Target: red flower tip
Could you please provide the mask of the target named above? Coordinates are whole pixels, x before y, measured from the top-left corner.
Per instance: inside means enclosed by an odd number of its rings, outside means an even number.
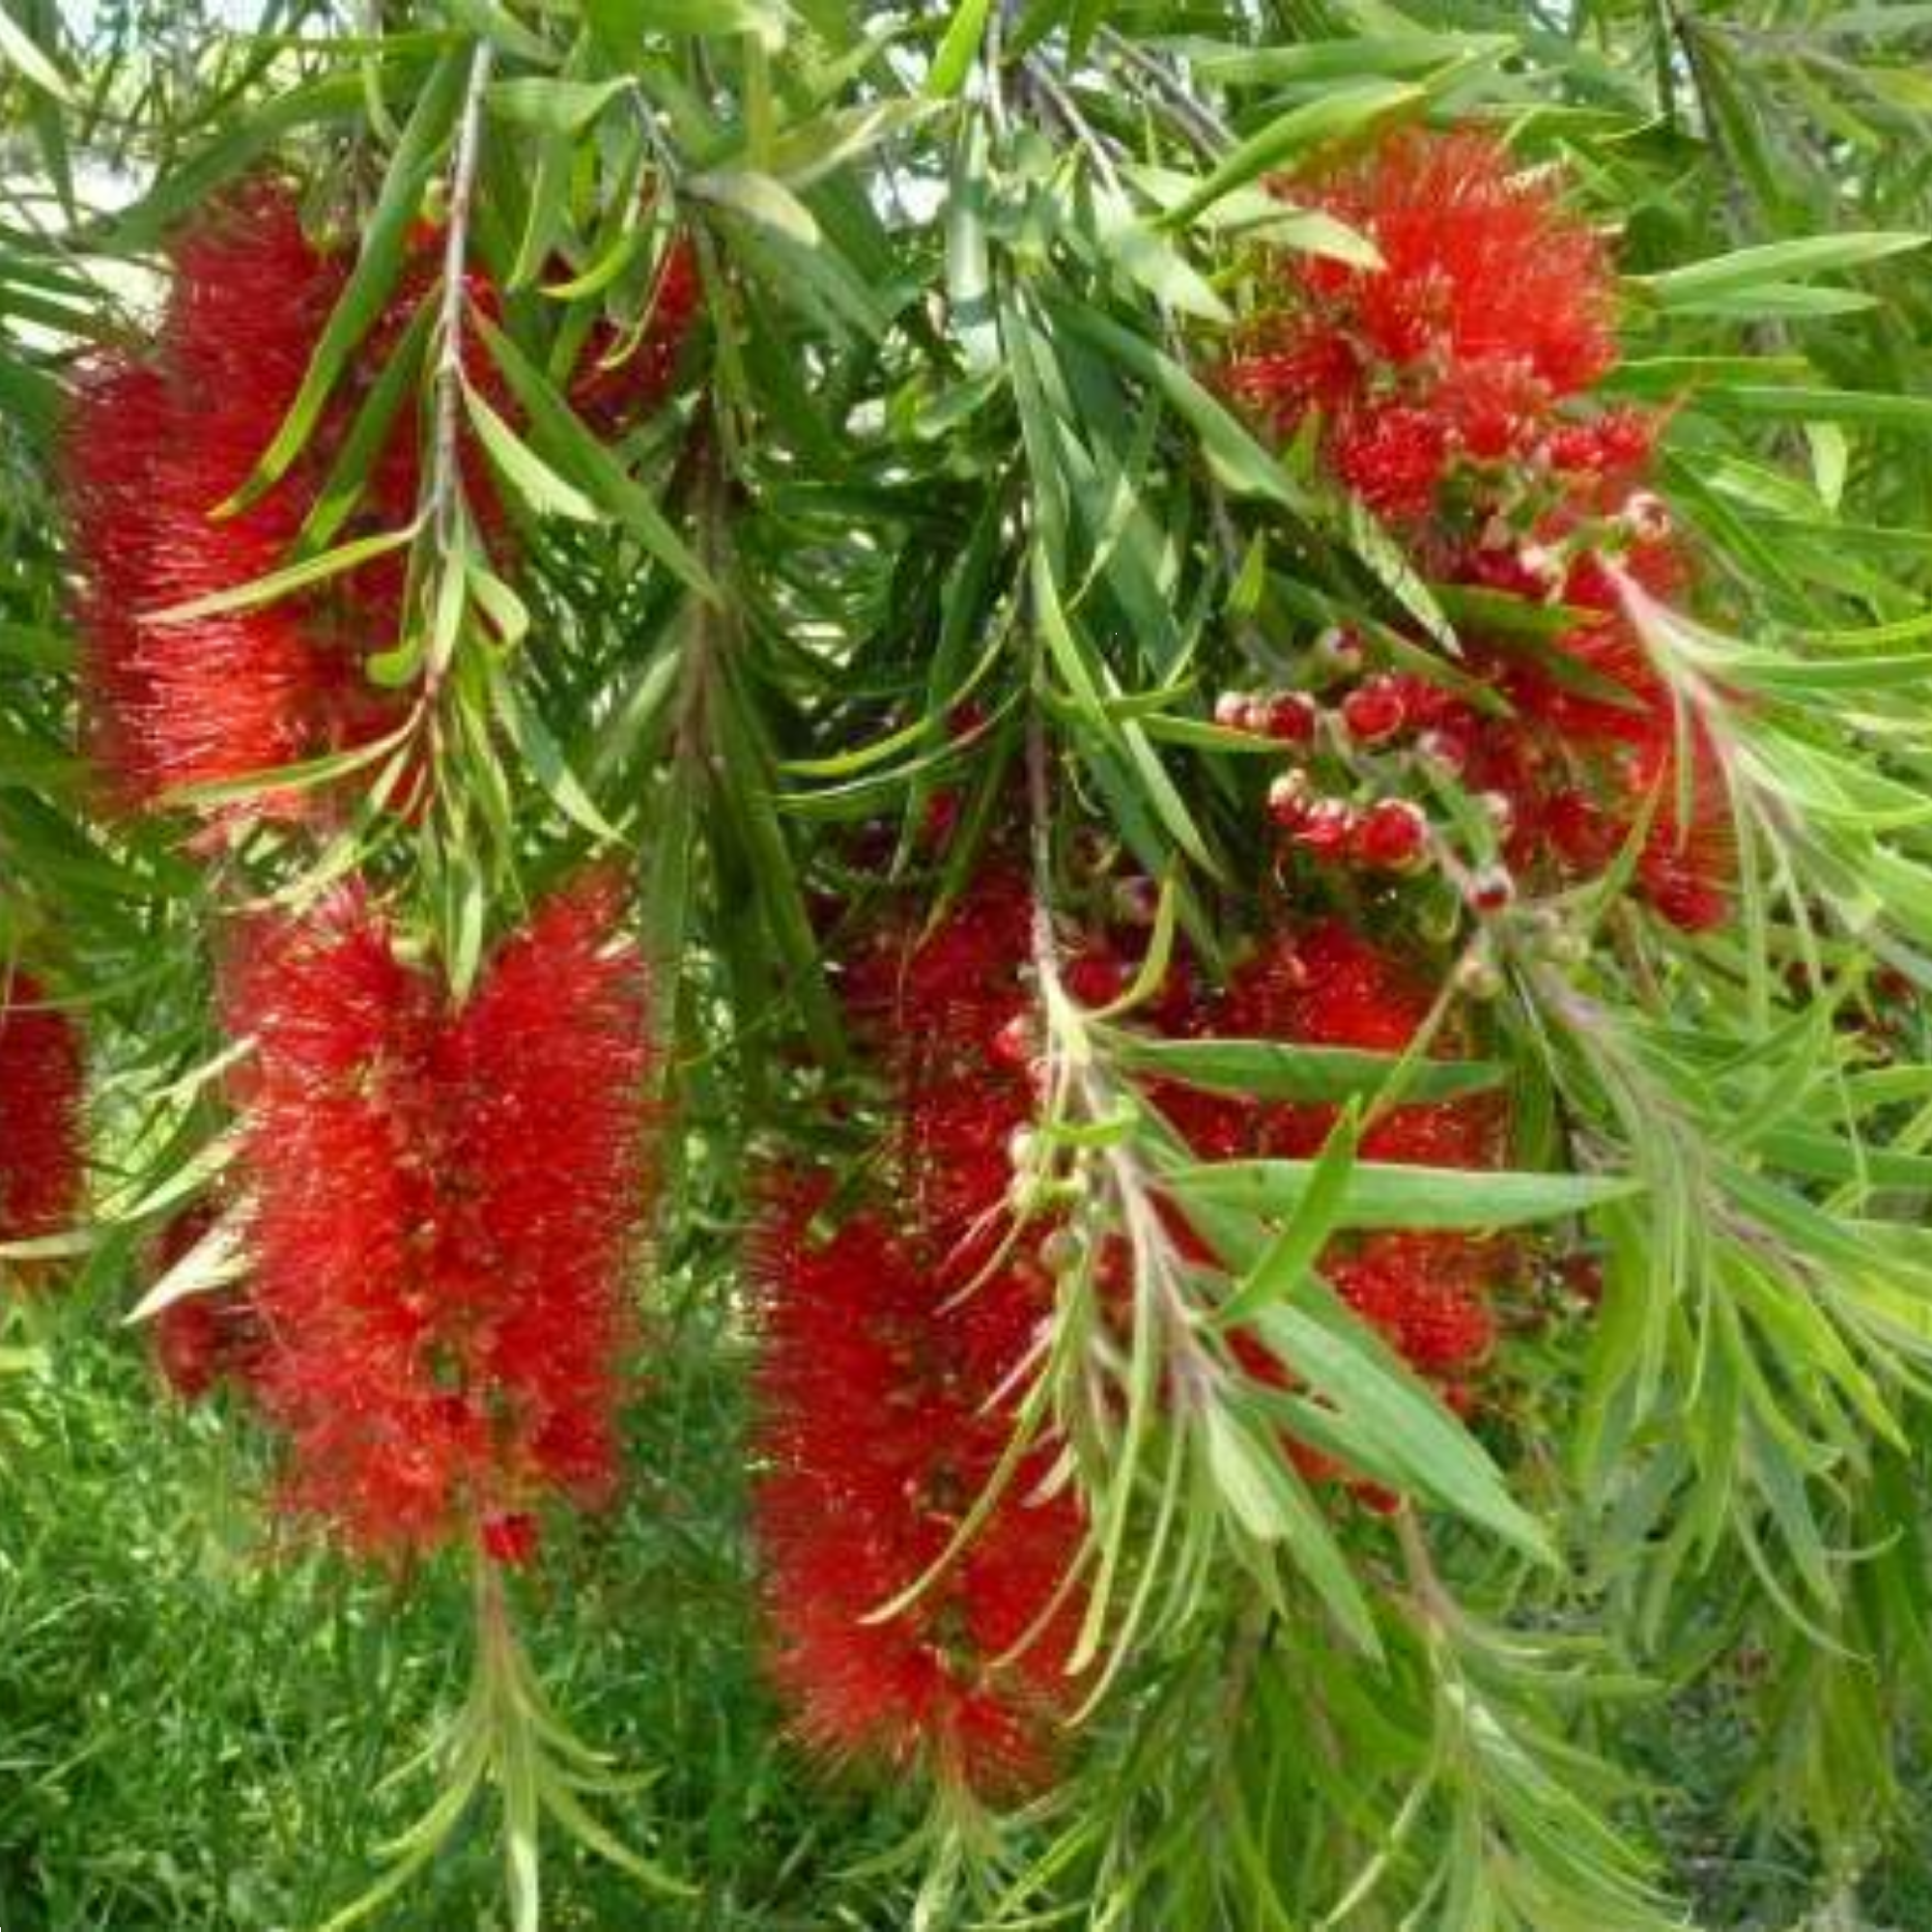
[[[493,1515],[485,1519],[479,1527],[479,1540],[482,1548],[491,1560],[504,1567],[525,1568],[533,1560],[539,1542],[539,1526],[535,1517],[526,1512]]]
[[[71,1016],[46,1005],[46,991],[31,975],[15,972],[0,979],[0,1240],[30,1240],[65,1231],[78,1210],[83,1174],[81,1128],[82,1055],[80,1036]],[[44,1272],[33,1264],[15,1264],[15,1276],[23,1282],[43,1280]]]

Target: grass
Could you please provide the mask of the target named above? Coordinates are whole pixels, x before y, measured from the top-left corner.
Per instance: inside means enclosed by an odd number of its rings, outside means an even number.
[[[164,1402],[129,1343],[70,1336],[58,1345],[58,1374],[9,1377],[0,1402],[0,1925],[7,1932],[261,1932],[316,1925],[368,1884],[375,1846],[408,1825],[434,1794],[426,1778],[383,1785],[466,1687],[469,1600],[462,1579],[426,1576],[406,1589],[272,1540],[252,1501],[263,1481],[242,1430]],[[663,1381],[639,1418],[640,1481],[623,1511],[559,1546],[520,1605],[525,1631],[556,1702],[581,1736],[655,1780],[609,1820],[704,1887],[697,1902],[664,1906],[559,1838],[546,1839],[546,1924],[553,1927],[802,1932],[904,1923],[889,1889],[843,1869],[887,1848],[900,1824],[888,1807],[829,1789],[782,1742],[759,1679],[734,1455],[717,1452],[736,1432],[727,1374]],[[483,1815],[377,1925],[420,1928],[498,1924],[495,1821]]]
[[[187,1411],[160,1398],[134,1341],[77,1321],[53,1345],[50,1369],[0,1380],[0,1928],[7,1932],[306,1932],[368,1885],[378,1845],[412,1821],[433,1793],[425,1779],[384,1783],[464,1690],[469,1659],[468,1596],[461,1577],[377,1580],[278,1537],[255,1505],[266,1477],[248,1432],[213,1410]],[[554,1836],[546,1839],[546,1924],[555,1932],[898,1932],[911,1921],[907,1873],[880,1861],[916,1820],[912,1799],[832,1786],[785,1744],[758,1673],[755,1612],[743,1522],[741,1364],[732,1345],[702,1336],[666,1355],[637,1419],[637,1480],[623,1509],[559,1542],[520,1604],[525,1631],[556,1702],[581,1736],[653,1781],[605,1815],[702,1889],[696,1902],[665,1904]],[[1709,1932],[1928,1932],[1932,1915],[1932,1799],[1915,1799],[1899,1854],[1865,1873],[1856,1905],[1810,1918],[1819,1886],[1801,1850],[1776,1842],[1742,1844],[1729,1808],[1758,1748],[1722,1697],[1711,1694],[1658,1714],[1646,1755],[1659,1782],[1698,1792],[1664,1816],[1677,1884]],[[451,1932],[502,1926],[493,1818],[483,1814],[375,1926]]]

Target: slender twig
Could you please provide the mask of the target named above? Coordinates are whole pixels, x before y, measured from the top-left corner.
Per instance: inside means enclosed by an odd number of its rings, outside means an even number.
[[[1065,1094],[1082,1119],[1096,1123],[1118,1118],[1123,1097],[1094,1055],[1090,1039],[1064,983],[1051,910],[1051,803],[1046,734],[1037,707],[1027,723],[1027,763],[1033,887],[1032,928],[1033,962],[1047,1026],[1052,1089]],[[1154,1200],[1151,1179],[1130,1142],[1113,1140],[1103,1150],[1108,1187],[1118,1208],[1136,1283],[1147,1285],[1167,1342],[1177,1404],[1193,1396],[1206,1400],[1220,1378],[1219,1366],[1199,1341],[1188,1298],[1178,1281],[1184,1268]]]
[[[436,412],[426,511],[440,554],[446,558],[458,550],[462,531],[463,497],[458,446],[465,378],[464,350],[469,239],[479,158],[483,103],[494,61],[494,47],[488,40],[479,40],[474,46],[451,167],[444,240],[438,360],[434,377]]]
[[[1217,155],[1234,145],[1234,131],[1218,113],[1202,100],[1164,62],[1116,30],[1102,26],[1096,39],[1109,54],[1135,69],[1152,82],[1164,99],[1171,118],[1205,155]]]
[[[1067,89],[1064,88],[1043,60],[1030,55],[1025,64],[1026,75],[1091,158],[1109,190],[1119,197],[1122,186],[1107,138],[1093,127]]]

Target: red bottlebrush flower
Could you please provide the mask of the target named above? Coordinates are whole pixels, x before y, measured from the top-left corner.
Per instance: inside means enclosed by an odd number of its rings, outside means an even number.
[[[1504,1259],[1496,1245],[1440,1234],[1389,1233],[1367,1237],[1354,1253],[1323,1264],[1331,1284],[1361,1317],[1375,1326],[1420,1374],[1439,1378],[1465,1376],[1491,1352],[1495,1339],[1495,1322],[1488,1300],[1492,1274]]]
[[[1613,362],[1614,288],[1603,249],[1585,225],[1563,209],[1550,185],[1514,171],[1507,151],[1490,135],[1472,131],[1436,134],[1410,130],[1394,134],[1366,159],[1314,185],[1292,184],[1293,196],[1335,214],[1373,240],[1383,261],[1378,270],[1298,256],[1283,265],[1283,304],[1228,370],[1231,386],[1266,412],[1285,436],[1318,410],[1336,470],[1375,507],[1397,517],[1426,513],[1444,472],[1461,458],[1490,463],[1527,449],[1547,432],[1554,404],[1590,386]]]
[[[279,604],[160,628],[143,623],[145,614],[244,583],[284,562],[302,512],[286,489],[223,523],[211,514],[243,480],[298,389],[312,344],[340,288],[340,274],[308,247],[291,199],[278,188],[254,186],[215,211],[176,247],[173,300],[152,363],[108,362],[83,386],[69,426],[66,469],[77,555],[87,583],[82,599],[90,739],[122,804],[146,807],[170,787],[267,770],[301,755],[325,684],[293,605]]]
[[[1328,442],[1334,467],[1342,481],[1378,513],[1395,519],[1412,518],[1428,512],[1454,447],[1449,429],[1423,410],[1401,406],[1348,416],[1333,432]]]
[[[1077,1594],[1061,1589],[1082,1535],[1077,1508],[1066,1494],[1037,1495],[1049,1458],[1033,1450],[968,1548],[902,1615],[875,1625],[865,1619],[927,1572],[1005,1454],[1009,1421],[985,1406],[1042,1311],[1037,1286],[1020,1270],[1000,1271],[954,1307],[926,1261],[867,1213],[852,1218],[822,1247],[809,1236],[811,1200],[781,1201],[764,1238],[767,1320],[760,1445],[771,1465],[756,1494],[767,1607],[777,1637],[773,1670],[806,1743],[834,1759],[923,1771],[999,1798],[1035,1785],[1050,1767],[1050,1725],[1070,1700],[1066,1667],[1080,1618]]]
[[[1640,815],[1653,811],[1634,884],[1661,915],[1687,930],[1706,930],[1729,917],[1735,862],[1727,798],[1715,749],[1694,720],[1684,729],[1670,690],[1656,668],[1626,609],[1616,575],[1600,553],[1585,548],[1565,565],[1559,591],[1563,602],[1592,616],[1553,641],[1587,683],[1509,648],[1471,639],[1470,666],[1490,670],[1515,714],[1465,737],[1464,782],[1496,793],[1509,807],[1508,859],[1520,868],[1586,877],[1611,863]],[[1665,535],[1633,542],[1618,566],[1649,595],[1662,598],[1682,587],[1684,561]],[[1528,582],[1520,550],[1502,547],[1467,553],[1453,563],[1453,575],[1521,595]]]
[[[1405,965],[1340,922],[1328,921],[1263,947],[1235,973],[1221,1000],[1199,1015],[1190,1032],[1398,1054],[1407,1046],[1433,1006],[1430,989]],[[1463,1373],[1488,1351],[1492,1331],[1487,1287],[1511,1259],[1506,1246],[1452,1235],[1390,1234],[1333,1243],[1321,1264],[1337,1289],[1418,1371],[1436,1378]],[[1311,1158],[1319,1151],[1336,1121],[1335,1108],[1162,1092],[1159,1104],[1203,1157]],[[1507,1136],[1507,1113],[1498,1095],[1484,1094],[1458,1100],[1398,1106],[1375,1122],[1361,1139],[1362,1159],[1479,1170],[1501,1162]],[[1240,1357],[1250,1367],[1262,1356],[1252,1345]]]
[[[46,992],[33,977],[17,972],[0,980],[0,1241],[31,1240],[64,1231],[77,1212],[82,1183],[80,1111],[83,1073],[80,1037],[70,1016],[45,1005]],[[42,1278],[38,1267],[15,1265],[15,1276],[25,1283]]]
[[[346,378],[290,474],[247,509],[217,519],[214,511],[242,486],[298,392],[314,345],[345,284],[347,257],[320,252],[304,235],[294,196],[277,183],[248,183],[208,212],[173,245],[170,302],[156,343],[145,357],[108,356],[84,377],[65,431],[65,492],[80,578],[85,736],[111,796],[125,810],[150,809],[173,788],[241,778],[373,739],[398,722],[398,703],[363,676],[364,658],[395,641],[406,572],[399,556],[385,555],[300,596],[162,626],[143,621],[156,612],[236,588],[286,564],[309,504],[366,392],[366,379]],[[364,505],[344,535],[404,526],[414,513],[420,474],[414,425],[406,412],[376,458]],[[406,271],[402,292],[373,330],[371,366],[379,364],[427,288],[428,257]],[[486,474],[465,450],[467,492],[487,537],[501,522]],[[307,801],[269,797],[253,809],[298,814]],[[487,307],[493,293],[479,282],[471,298]]]
[[[854,1215],[822,1246],[808,1232],[819,1197],[797,1187],[783,1190],[765,1227],[762,1268],[767,1305],[761,1444],[771,1466],[757,1493],[777,1676],[808,1743],[834,1757],[922,1769],[993,1796],[1012,1795],[1045,1775],[1051,1721],[1069,1701],[1065,1666],[1081,1613],[1078,1592],[1060,1592],[1082,1538],[1081,1515],[1070,1495],[1037,1496],[1052,1452],[1034,1447],[979,1533],[906,1615],[873,1626],[864,1620],[929,1569],[1005,1455],[1012,1422],[997,1397],[1026,1360],[1052,1307],[1052,1280],[1029,1256],[1005,1260],[1013,1135],[1033,1115],[1027,1046],[1034,1017],[1023,972],[1031,956],[1033,901],[1022,876],[994,867],[928,931],[890,924],[846,974],[854,1031],[878,1052],[892,1082],[885,1152],[894,1191],[893,1232],[869,1209]],[[1109,998],[1119,985],[1119,963],[1097,947],[1068,965],[1081,999]]]
[[[453,1014],[431,978],[405,965],[366,898],[345,894],[310,923],[257,933],[234,972],[227,1001],[231,1029],[255,1037],[243,1154],[252,1196],[253,1295],[270,1336],[257,1381],[265,1410],[289,1433],[288,1499],[331,1520],[354,1548],[393,1555],[436,1547],[467,1520],[518,1510],[547,1493],[595,1503],[613,1486],[619,1350],[625,1333],[622,1271],[642,1205],[644,985],[637,952],[615,938],[616,892],[600,878],[553,899],[497,955],[477,994]]]
[[[612,434],[661,407],[669,395],[703,296],[697,252],[689,237],[677,236],[667,248],[642,327],[626,355],[622,335],[605,324],[593,330],[570,388],[570,403],[579,415],[605,435]]]

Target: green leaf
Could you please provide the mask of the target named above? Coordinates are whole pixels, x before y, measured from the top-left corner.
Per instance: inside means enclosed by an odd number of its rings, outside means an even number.
[[[566,815],[602,842],[621,842],[623,837],[603,815],[569,766],[558,745],[533,707],[526,700],[510,676],[500,674],[491,680],[494,708],[509,739],[549,796]]]
[[[597,523],[603,519],[597,505],[537,457],[494,410],[483,395],[466,382],[463,392],[467,410],[489,457],[511,485],[538,516],[556,516],[582,523]]]
[[[1360,1137],[1357,1118],[1352,1108],[1341,1115],[1331,1129],[1294,1209],[1216,1313],[1221,1327],[1237,1326],[1268,1304],[1286,1299],[1305,1281],[1335,1228],[1346,1200],[1349,1179],[1356,1160]]]
[[[195,1294],[207,1293],[244,1277],[250,1269],[240,1224],[232,1214],[216,1221],[200,1239],[159,1276],[123,1319],[125,1324],[133,1325],[148,1321],[169,1307]]]
[[[318,788],[372,765],[400,750],[415,730],[418,715],[412,712],[399,727],[376,741],[279,767],[177,786],[166,792],[164,802],[171,806],[210,809],[257,797],[265,792],[291,792]]]
[[[1344,40],[1239,49],[1205,48],[1189,62],[1199,79],[1211,86],[1253,85],[1284,87],[1376,76],[1396,77],[1423,74],[1475,55],[1501,56],[1519,45],[1514,36],[1477,33],[1445,35],[1419,32],[1399,34],[1368,34]]]
[[[1224,327],[1232,322],[1232,313],[1213,288],[1164,234],[1137,217],[1123,197],[1095,191],[1096,238],[1118,268],[1170,308]]]
[[[1314,149],[1365,134],[1378,124],[1419,104],[1427,96],[1420,87],[1377,80],[1338,86],[1285,112],[1228,155],[1196,189],[1163,216],[1167,226],[1180,228],[1191,224],[1224,196]]]
[[[1176,1080],[1212,1092],[1249,1094],[1265,1100],[1309,1103],[1337,1102],[1378,1090],[1400,1063],[1400,1056],[1358,1049],[1319,1047],[1235,1038],[1165,1040],[1124,1033],[1118,1035],[1115,1055],[1130,1069],[1150,1076]],[[1493,1088],[1505,1070],[1493,1062],[1426,1059],[1417,1065],[1403,1090],[1406,1101],[1436,1101]]]
[[[401,530],[377,533],[356,539],[323,554],[286,565],[263,577],[159,611],[142,613],[140,622],[158,629],[193,623],[207,617],[268,605],[408,546],[416,537],[415,526]]]
[[[475,325],[529,421],[534,440],[553,457],[559,468],[687,585],[716,604],[721,595],[708,574],[666,520],[649,495],[626,472],[619,461],[582,425],[558,390],[488,318],[478,315]]]
[[[504,119],[550,133],[576,134],[593,123],[611,101],[628,90],[633,83],[624,75],[596,83],[543,76],[530,76],[497,81],[487,90],[488,106]]]
[[[945,217],[945,281],[949,320],[969,370],[977,375],[992,375],[1002,366],[1000,330],[994,308],[985,212],[986,133],[980,118],[975,115],[967,123],[952,156]]]
[[[769,48],[783,44],[784,12],[771,0],[583,0],[582,12],[594,31],[620,62],[628,64],[641,57],[641,43],[647,35],[700,36],[753,35]]]
[[[1378,1658],[1381,1647],[1373,1613],[1352,1570],[1324,1515],[1289,1461],[1287,1445],[1269,1435],[1249,1416],[1217,1400],[1205,1409],[1202,1419],[1208,1475],[1235,1525],[1261,1546],[1284,1545],[1350,1640],[1367,1655]]]
[[[1641,1182],[1632,1178],[1494,1170],[1463,1170],[1358,1161],[1352,1169],[1337,1225],[1344,1228],[1486,1231],[1575,1215],[1641,1191]],[[1183,1198],[1269,1217],[1292,1214],[1315,1179],[1317,1163],[1299,1160],[1255,1160],[1186,1166],[1163,1175],[1161,1184]]]
[[[1828,286],[1774,283],[1736,293],[1686,298],[1670,306],[1673,315],[1747,323],[1759,319],[1812,320],[1867,312],[1879,306],[1878,298],[1863,291]]]
[[[0,61],[13,66],[33,85],[64,104],[74,104],[68,82],[48,55],[11,15],[4,4],[0,4]]]
[[[1697,390],[1691,399],[1697,407],[1771,421],[1787,422],[1835,421],[1856,423],[1920,435],[1932,434],[1932,396],[1893,394],[1881,391],[1749,384],[1714,384]]]
[[[1709,260],[1655,274],[1632,278],[1633,285],[1668,311],[1719,297],[1731,298],[1780,283],[1792,276],[1851,268],[1921,247],[1932,238],[1911,231],[1849,231],[1746,247]]]
[[[1174,360],[1144,338],[1093,311],[1049,300],[1046,305],[1057,321],[1109,354],[1159,392],[1195,432],[1208,460],[1231,490],[1273,501],[1291,511],[1308,515],[1313,500],[1229,411]]]
[[[451,51],[438,63],[415,106],[385,173],[377,204],[363,230],[358,258],[314,349],[296,397],[250,474],[217,514],[235,514],[256,501],[285,474],[306,445],[323,410],[355,351],[384,310],[401,270],[410,235],[441,147],[454,122],[467,80],[468,55]]]
[[[820,226],[809,208],[783,184],[769,174],[743,170],[733,170],[691,176],[683,185],[688,195],[741,215],[803,247],[815,248],[820,241]]]
[[[1237,236],[1275,247],[1320,255],[1364,269],[1381,269],[1383,259],[1371,239],[1324,211],[1298,207],[1272,191],[1252,185],[1230,192],[1200,217],[1197,226],[1210,233]],[[1197,178],[1172,169],[1144,164],[1123,166],[1122,174],[1159,209],[1170,212],[1182,204],[1198,185]]]
[[[1493,1462],[1432,1391],[1409,1372],[1355,1315],[1334,1303],[1322,1310],[1276,1302],[1259,1308],[1252,1324],[1286,1367],[1345,1423],[1350,1423],[1379,1462],[1378,1471],[1490,1529],[1539,1562],[1555,1562],[1547,1532],[1511,1495]]]
[[[959,92],[979,51],[989,11],[989,0],[961,0],[935,54],[924,87],[928,96],[936,99],[949,99]]]

